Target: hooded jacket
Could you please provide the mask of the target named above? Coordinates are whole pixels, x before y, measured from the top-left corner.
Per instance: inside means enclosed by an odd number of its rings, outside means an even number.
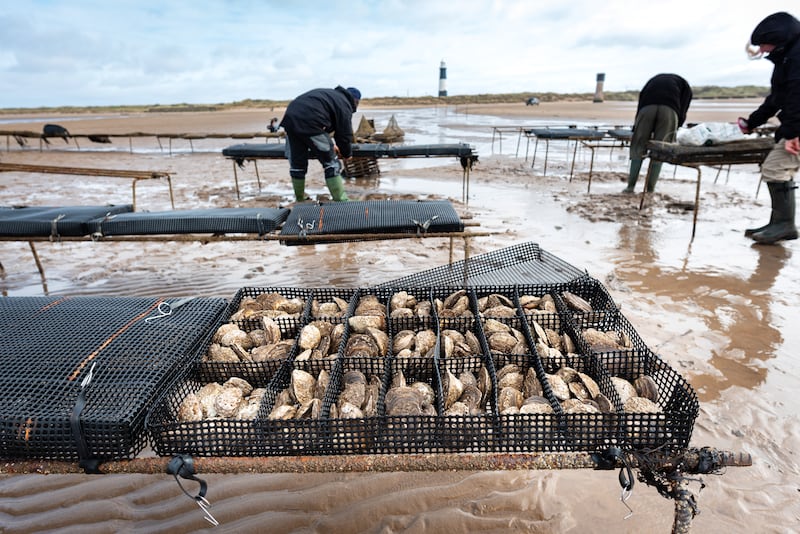
[[[645,85],[640,92],[637,110],[637,115],[644,106],[653,105],[664,105],[669,107],[677,113],[678,117],[678,127],[684,124],[693,95],[691,88],[686,80],[680,76],[675,74],[658,74],[649,80]]]
[[[335,132],[334,138],[342,158],[349,158],[352,154],[353,131],[352,126],[352,116],[357,107],[353,97],[343,86],[338,86],[334,89],[322,88],[311,90],[298,96],[288,105],[280,125],[288,132],[296,135],[311,136],[323,133],[331,134]]]
[[[771,117],[777,115],[780,124],[775,133],[776,140],[788,140],[800,136],[800,21],[788,13],[778,12],[767,17],[757,25],[751,36],[751,43],[755,45],[770,44],[776,47],[766,58],[775,64],[770,82],[771,88],[770,93],[758,109],[751,114],[747,121],[751,130],[763,124]]]

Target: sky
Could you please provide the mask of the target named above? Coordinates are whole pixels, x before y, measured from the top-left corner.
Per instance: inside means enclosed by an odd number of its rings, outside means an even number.
[[[5,2],[0,13],[0,108],[127,105],[212,104],[254,99],[288,100],[309,89],[339,85],[359,87],[364,98],[438,95],[440,62],[446,62],[448,95],[499,93],[594,93],[598,73],[605,73],[605,91],[639,90],[651,75],[668,71],[683,75],[692,86],[768,85],[772,63],[748,60],[744,49],[756,24],[772,12],[787,11],[800,17],[796,2],[711,0],[494,0],[324,0],[18,0]]]

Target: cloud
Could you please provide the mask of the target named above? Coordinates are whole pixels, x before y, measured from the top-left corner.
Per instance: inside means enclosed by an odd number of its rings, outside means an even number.
[[[763,0],[757,4],[674,0],[668,5],[620,0],[555,2],[540,0],[463,0],[457,4],[433,0],[339,0],[296,2],[273,0],[210,0],[202,4],[148,0],[81,0],[32,0],[7,4],[0,20],[0,107],[32,107],[56,105],[98,105],[185,102],[223,102],[248,98],[289,99],[310,88],[340,84],[356,85],[368,96],[432,95],[437,93],[439,61],[447,61],[449,93],[456,94],[543,91],[593,92],[596,72],[606,72],[606,90],[638,89],[654,72],[681,72],[693,85],[767,85],[770,65],[744,60],[743,45],[756,23],[773,11],[785,9],[783,1]]]

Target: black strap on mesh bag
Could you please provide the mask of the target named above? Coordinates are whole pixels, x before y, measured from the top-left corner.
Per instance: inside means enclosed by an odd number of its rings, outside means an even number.
[[[76,399],[70,418],[70,424],[72,436],[76,444],[79,458],[79,466],[84,469],[86,474],[100,474],[99,466],[100,462],[97,458],[90,457],[90,453],[85,439],[83,435],[80,418],[81,414],[87,403],[86,396],[86,390],[92,379],[95,363],[94,362],[87,375],[81,383],[81,388]]]
[[[173,457],[167,465],[167,474],[172,474],[182,491],[190,498],[198,504],[204,514],[204,518],[210,523],[216,527],[220,523],[213,517],[209,511],[210,505],[209,501],[204,498],[207,491],[207,485],[205,481],[195,476],[196,472],[194,467],[193,458],[189,455],[184,454]],[[193,496],[184,488],[178,477],[195,481],[201,485],[197,495]]]
[[[631,496],[634,484],[634,479],[631,466],[627,460],[625,455],[621,449],[617,447],[611,447],[604,451],[592,453],[591,456],[596,465],[596,469],[601,470],[611,470],[615,468],[618,462],[622,464],[618,475],[618,479],[621,487],[621,493],[620,500],[625,506],[629,512],[625,519],[627,519],[633,515],[633,511],[627,503],[628,498]]]

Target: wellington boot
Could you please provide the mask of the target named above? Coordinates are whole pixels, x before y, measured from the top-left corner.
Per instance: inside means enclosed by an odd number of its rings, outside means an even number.
[[[350,200],[344,190],[343,179],[341,175],[337,175],[330,178],[326,179],[326,184],[331,194],[332,200],[338,202]]]
[[[656,184],[659,178],[662,166],[662,162],[651,161],[646,179],[646,191],[651,193],[654,192]]]
[[[627,187],[621,192],[626,193],[634,193],[635,186],[638,180],[639,173],[643,162],[641,159],[631,159],[630,164],[629,175],[627,185]]]
[[[301,178],[292,178],[292,183],[295,196],[297,202],[302,202],[308,199],[305,193],[304,189],[305,183],[305,179]]]
[[[744,235],[747,237],[751,237],[755,234],[763,231],[767,229],[770,225],[774,224],[775,220],[775,216],[774,211],[771,211],[769,222],[768,224],[755,228],[749,228],[745,230]],[[767,186],[770,196],[772,204],[774,207],[775,200],[775,196],[777,189],[781,184],[780,182],[766,182]]]
[[[772,209],[775,220],[763,230],[752,235],[752,238],[757,242],[763,244],[773,244],[783,240],[793,240],[798,238],[798,233],[795,223],[795,186],[793,181],[788,182],[768,183],[768,186],[775,188],[772,205]]]

